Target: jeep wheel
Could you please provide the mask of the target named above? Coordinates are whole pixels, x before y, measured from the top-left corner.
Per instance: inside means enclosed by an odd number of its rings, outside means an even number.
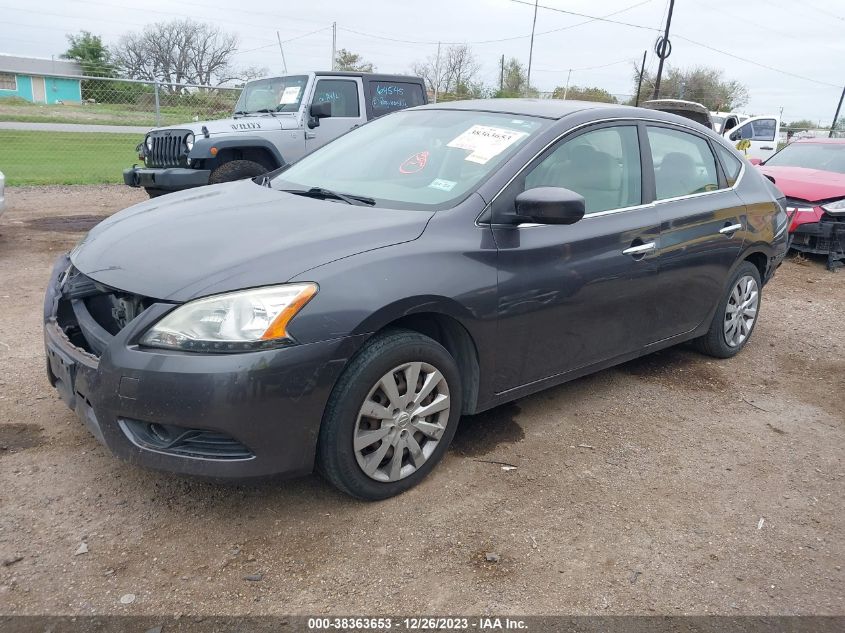
[[[251,178],[267,173],[269,170],[259,163],[247,160],[234,160],[225,163],[217,167],[211,174],[209,180],[209,184],[215,184],[240,180]]]

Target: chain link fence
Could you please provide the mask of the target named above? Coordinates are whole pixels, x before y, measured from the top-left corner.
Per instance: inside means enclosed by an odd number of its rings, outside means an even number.
[[[78,84],[77,99],[60,99],[51,90],[51,78],[44,78],[45,92],[41,104],[19,97],[0,97],[0,171],[4,172],[8,185],[122,183],[122,169],[139,162],[136,147],[150,128],[231,117],[241,88],[184,85],[80,76],[62,76],[65,93],[69,82]]]

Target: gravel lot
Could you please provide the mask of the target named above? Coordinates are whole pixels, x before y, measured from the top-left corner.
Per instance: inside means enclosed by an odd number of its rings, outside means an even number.
[[[124,186],[7,188],[8,209],[0,228],[0,614],[322,614],[327,613],[400,614],[845,614],[845,452],[845,273],[828,273],[819,261],[788,260],[764,292],[761,318],[750,346],[734,360],[716,362],[685,349],[671,349],[461,421],[454,447],[429,479],[402,497],[375,504],[360,503],[339,494],[318,478],[244,485],[207,483],[128,467],[100,447],[51,389],[45,377],[40,320],[43,287],[54,258],[73,245],[93,222],[144,197]],[[129,592],[137,597],[130,605],[119,602]],[[497,461],[517,466],[505,471]]]

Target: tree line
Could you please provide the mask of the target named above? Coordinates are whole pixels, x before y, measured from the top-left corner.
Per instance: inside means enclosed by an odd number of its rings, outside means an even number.
[[[239,46],[238,37],[216,26],[187,19],[181,19],[147,25],[140,31],[127,33],[111,46],[104,44],[101,37],[86,31],[68,37],[68,48],[63,57],[77,61],[87,76],[141,80],[160,83],[165,93],[185,94],[185,84],[209,85],[238,84],[267,74],[267,68],[237,66],[233,61]],[[429,92],[444,101],[470,98],[539,96],[537,86],[530,85],[526,66],[516,57],[496,60],[499,82],[487,84],[481,79],[482,65],[472,48],[466,44],[444,46],[440,51],[414,63],[406,70],[422,78]],[[748,89],[739,82],[725,78],[722,70],[706,67],[682,68],[668,67],[661,81],[661,98],[681,98],[702,103],[710,109],[729,111],[738,109],[748,103]],[[603,88],[591,85],[555,86],[552,97],[616,103],[634,103],[637,96],[621,99]],[[342,47],[335,54],[335,69],[368,72],[376,70],[375,64]],[[111,82],[88,80],[82,84],[83,98],[106,102],[117,89]],[[640,102],[649,98],[653,92],[654,76],[646,71],[641,81]],[[640,79],[638,67],[633,69],[631,94],[635,95]],[[122,94],[127,90],[143,91],[149,89],[139,85],[127,84],[118,89]]]

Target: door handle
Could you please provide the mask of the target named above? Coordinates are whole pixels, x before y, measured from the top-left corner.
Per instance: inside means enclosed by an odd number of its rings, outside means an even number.
[[[743,228],[741,224],[737,223],[737,224],[728,225],[719,230],[719,233],[730,237],[737,231]]]
[[[773,150],[774,148],[770,146],[761,146],[761,149],[764,150]]]
[[[306,131],[305,134],[305,138],[308,139],[313,139],[317,137],[317,134],[314,132]]]
[[[655,250],[656,246],[655,242],[651,242],[632,246],[622,251],[622,254],[635,256],[639,255],[643,255],[647,253]]]

